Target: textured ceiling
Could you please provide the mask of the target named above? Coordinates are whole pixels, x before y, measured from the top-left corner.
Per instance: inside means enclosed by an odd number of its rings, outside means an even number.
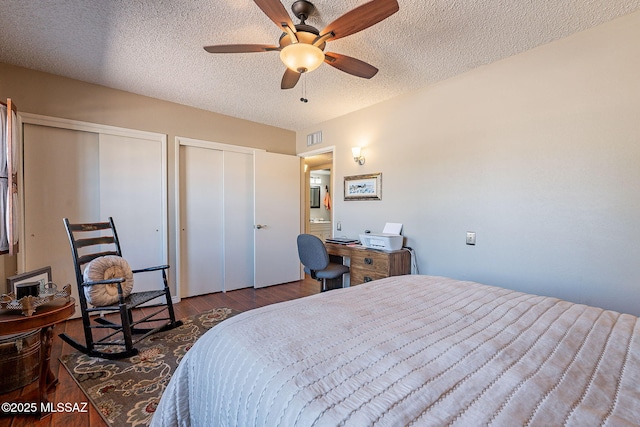
[[[306,76],[306,103],[301,102],[303,78],[294,89],[284,91],[279,88],[284,69],[277,52],[211,55],[201,48],[206,45],[247,43],[276,44],[281,32],[251,0],[1,0],[0,5],[0,61],[174,102],[292,130],[299,130],[405,93],[422,88],[453,76],[597,25],[640,9],[640,0],[399,0],[400,11],[384,21],[359,33],[328,43],[327,50],[355,57],[376,66],[381,71],[370,80],[353,77],[325,64]],[[318,11],[306,21],[319,29],[367,0],[314,0]],[[284,0],[288,12],[293,0]]]

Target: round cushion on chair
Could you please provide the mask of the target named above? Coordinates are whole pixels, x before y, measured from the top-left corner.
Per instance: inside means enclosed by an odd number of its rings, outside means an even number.
[[[125,280],[122,284],[123,297],[126,297],[131,294],[133,287],[133,273],[128,263],[124,258],[113,255],[109,255],[97,258],[88,263],[84,271],[83,277],[85,282],[92,281],[97,281],[118,278],[124,278]],[[104,284],[85,287],[85,295],[88,303],[96,307],[112,305],[118,303],[118,289],[117,284]]]

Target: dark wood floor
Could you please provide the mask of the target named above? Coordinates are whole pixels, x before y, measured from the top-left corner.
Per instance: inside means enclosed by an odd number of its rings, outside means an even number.
[[[315,294],[320,291],[320,283],[307,277],[305,280],[259,289],[248,288],[224,293],[218,293],[183,299],[175,307],[177,318],[185,318],[207,310],[219,307],[227,307],[243,311],[271,304]],[[60,363],[58,359],[63,354],[73,353],[74,349],[62,341],[57,335],[64,332],[82,343],[83,339],[82,325],[80,319],[74,319],[58,324],[55,329],[55,337],[53,341],[51,359],[51,368],[58,377],[59,382],[54,392],[50,393],[49,400],[54,403],[65,402],[77,403],[89,401],[66,370]],[[55,413],[40,420],[32,416],[0,417],[0,427],[5,427],[31,426],[36,427],[63,426],[68,427],[81,426],[102,427],[107,426],[94,408],[88,403],[89,413]],[[2,396],[0,400],[9,402],[17,400],[19,396],[32,390],[38,381],[24,388]]]

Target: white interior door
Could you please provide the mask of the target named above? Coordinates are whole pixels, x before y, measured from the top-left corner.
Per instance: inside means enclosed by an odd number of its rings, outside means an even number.
[[[296,239],[300,231],[300,173],[301,165],[299,157],[266,152],[256,151],[254,159],[255,163],[255,278],[254,284],[256,288],[294,281],[301,279],[300,264],[298,256]]]

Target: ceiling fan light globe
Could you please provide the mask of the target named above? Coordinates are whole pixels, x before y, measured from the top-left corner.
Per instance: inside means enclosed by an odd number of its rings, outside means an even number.
[[[291,70],[300,73],[313,71],[321,65],[325,58],[324,54],[321,49],[310,44],[302,43],[293,43],[283,48],[280,53],[280,57],[283,63]]]

